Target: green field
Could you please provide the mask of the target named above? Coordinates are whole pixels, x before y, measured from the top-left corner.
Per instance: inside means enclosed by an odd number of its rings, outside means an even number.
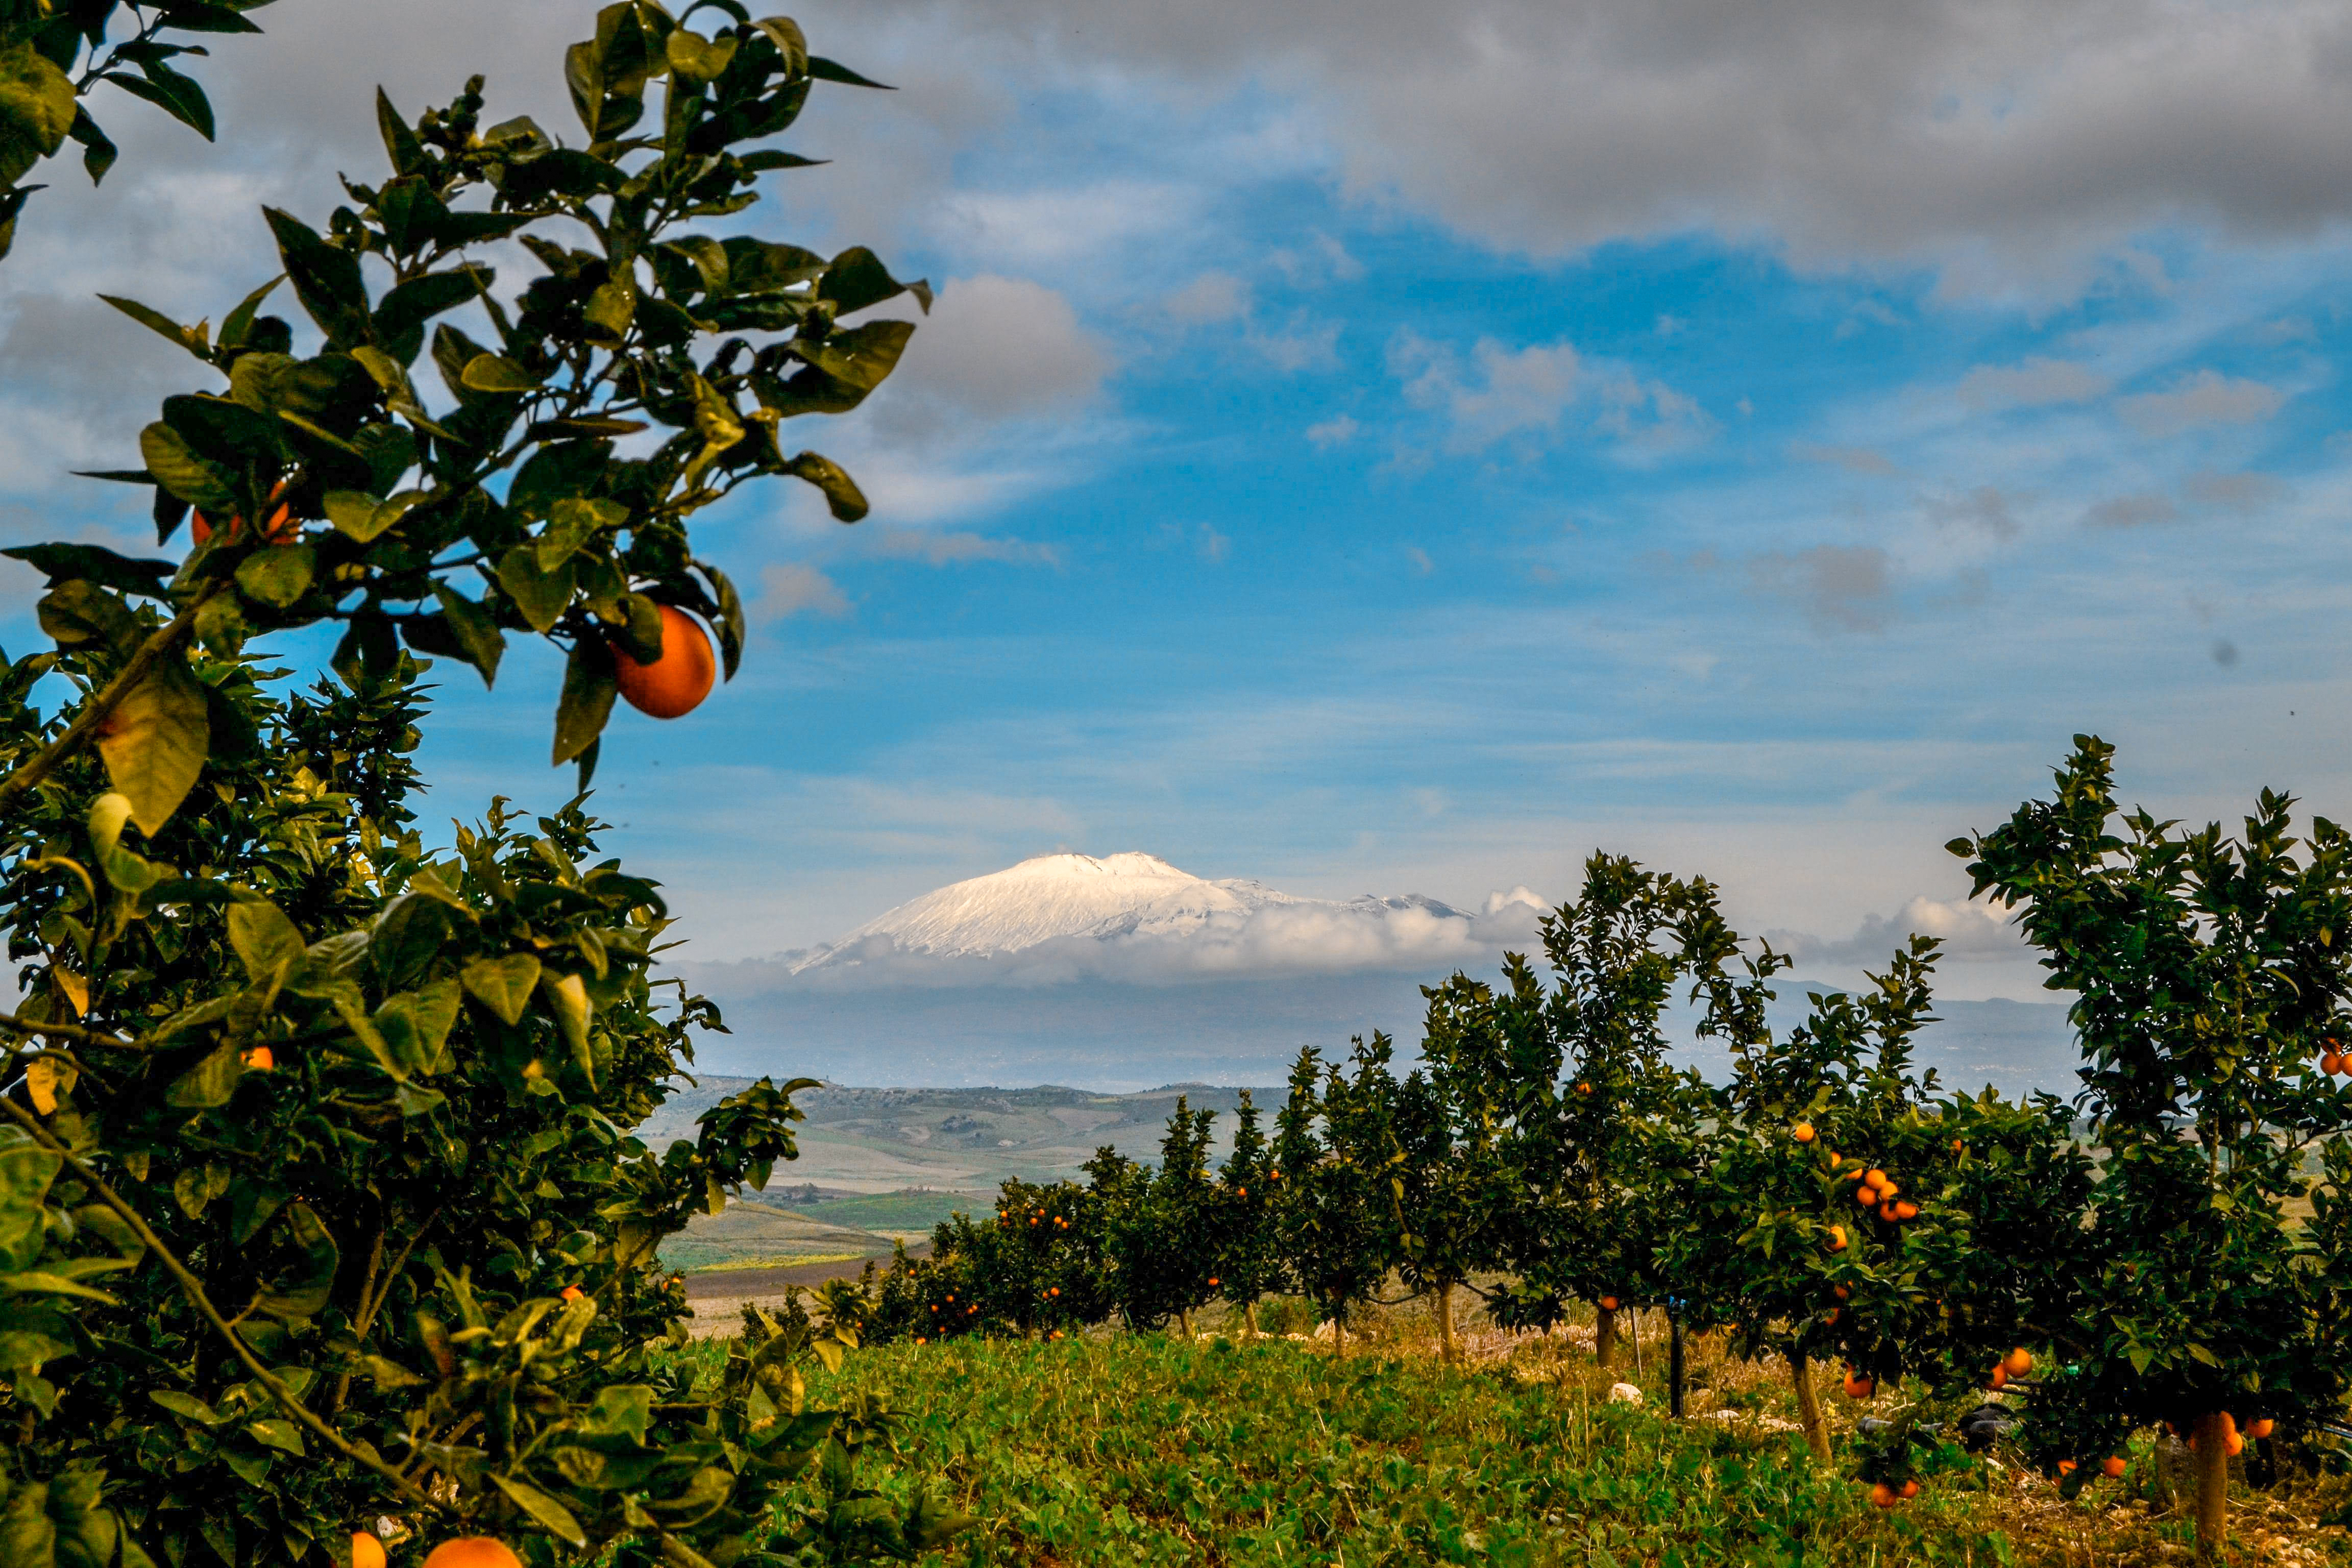
[[[828,1201],[793,1211],[820,1223],[893,1237],[917,1238],[929,1236],[934,1227],[955,1213],[987,1215],[995,1201],[989,1195],[958,1192],[910,1191]]]
[[[2140,1564],[2181,1557],[2190,1526],[2152,1506],[2146,1453],[2123,1482],[2098,1482],[2070,1504],[2050,1485],[1948,1445],[1932,1458],[1923,1495],[1888,1513],[1874,1509],[1850,1475],[1818,1468],[1794,1433],[1776,1429],[1794,1410],[1780,1369],[1721,1361],[1718,1346],[1700,1351],[1688,1419],[1667,1420],[1658,1359],[1620,1374],[1645,1389],[1645,1405],[1613,1404],[1582,1342],[1559,1338],[1462,1371],[1445,1369],[1415,1346],[1391,1342],[1335,1363],[1326,1348],[1290,1341],[1182,1342],[1111,1333],[1056,1343],[965,1341],[869,1350],[811,1389],[819,1399],[858,1386],[884,1394],[905,1420],[902,1442],[982,1524],[929,1562],[945,1564],[1590,1564],[1596,1568],[1700,1568],[1715,1564]],[[2317,1564],[2348,1561],[2343,1532],[2316,1522],[2343,1501],[2340,1481],[2244,1507],[2235,1528],[2239,1562]],[[1837,1398],[1832,1419],[1847,1434],[1859,1407]],[[883,1490],[903,1494],[907,1478],[885,1468]]]

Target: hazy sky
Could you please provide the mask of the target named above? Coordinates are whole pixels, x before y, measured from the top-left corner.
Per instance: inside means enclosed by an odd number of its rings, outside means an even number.
[[[668,883],[700,956],[730,960],[812,944],[926,889],[1048,850],[1148,850],[1191,870],[1326,896],[1416,891],[1468,906],[1519,883],[1558,899],[1596,844],[1717,879],[1744,925],[1811,933],[1810,973],[1830,973],[1924,921],[1979,956],[1947,968],[1955,995],[2032,994],[1941,842],[2003,816],[2085,729],[2117,742],[2127,794],[2168,816],[2234,815],[2264,783],[2346,812],[2351,422],[2336,364],[2352,348],[2352,9],[2315,0],[1506,0],[1076,5],[864,0],[803,12],[813,44],[902,90],[821,89],[787,146],[833,163],[776,177],[750,230],[828,248],[864,240],[942,290],[897,381],[860,414],[797,432],[854,469],[877,508],[846,531],[789,481],[740,499],[700,526],[759,607],[743,676],[686,721],[616,719],[601,779],[616,850]],[[9,533],[136,539],[127,492],[64,477],[69,467],[125,467],[159,396],[206,384],[198,368],[89,298],[100,288],[214,319],[271,270],[258,204],[323,216],[341,171],[379,174],[369,98],[379,80],[410,110],[486,70],[494,105],[571,132],[557,68],[592,8],[541,0],[280,0],[198,68],[222,109],[220,150],[122,97],[97,104],[127,156],[98,193],[61,163],[0,274],[0,497]],[[429,751],[441,813],[472,815],[490,791],[552,803],[569,781],[544,765],[557,661],[519,650],[493,699],[455,670]],[[31,574],[0,578],[0,630],[28,645]]]

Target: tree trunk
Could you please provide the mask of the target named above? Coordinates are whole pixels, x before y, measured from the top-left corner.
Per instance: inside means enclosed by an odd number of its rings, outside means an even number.
[[[2196,1534],[2197,1560],[2200,1563],[2220,1563],[2226,1537],[2229,1463],[2228,1438],[2232,1426],[2229,1415],[2212,1412],[2197,1422],[2193,1446],[2196,1482]]]
[[[1685,1414],[1685,1349],[1684,1326],[1679,1317],[1669,1311],[1669,1415],[1679,1420]]]
[[[1189,1309],[1180,1309],[1179,1317],[1180,1328],[1183,1340],[1190,1344],[1194,1338]]]
[[[1791,1354],[1789,1359],[1799,1408],[1800,1423],[1808,1444],[1819,1462],[1824,1466],[1833,1464],[1833,1457],[1808,1360],[1801,1354]]]
[[[1333,1344],[1335,1360],[1343,1360],[1345,1352],[1345,1331],[1342,1308],[1340,1311],[1336,1311],[1330,1321],[1334,1331]]]
[[[1253,1341],[1257,1337],[1259,1332],[1255,1315],[1255,1300],[1245,1302],[1244,1309],[1244,1318],[1246,1340]]]
[[[1614,1363],[1617,1336],[1615,1312],[1596,1306],[1595,1354],[1599,1369],[1604,1373],[1612,1370]]]
[[[1458,1360],[1452,1312],[1452,1298],[1454,1286],[1449,1281],[1436,1286],[1436,1313],[1443,1359],[1450,1365]]]

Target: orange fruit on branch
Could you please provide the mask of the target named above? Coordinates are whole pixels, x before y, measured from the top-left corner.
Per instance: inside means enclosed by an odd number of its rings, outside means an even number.
[[[660,606],[661,655],[650,663],[640,663],[616,639],[612,647],[619,693],[630,705],[656,719],[678,718],[699,705],[714,688],[718,666],[709,637],[698,622],[683,611],[667,605]]]
[[[1849,1288],[1842,1283],[1833,1287],[1832,1294],[1841,1301],[1849,1300],[1851,1293]]]
[[[2009,1379],[2009,1375],[2003,1364],[1996,1363],[1991,1371],[1988,1383],[1989,1389],[1997,1392],[2004,1388]]]
[[[2110,1479],[2120,1479],[2125,1475],[2127,1468],[2127,1462],[2125,1457],[2120,1455],[2115,1455],[2107,1458],[2103,1463],[2102,1468],[2105,1475]]]
[[[1890,1179],[1885,1172],[1880,1169],[1871,1168],[1865,1172],[1864,1179],[1867,1184],[1874,1187],[1886,1187],[1890,1185]]]
[[[1845,1373],[1843,1384],[1843,1391],[1849,1397],[1857,1400],[1868,1400],[1875,1396],[1874,1380],[1862,1374],[1850,1367]]]
[[[1882,1480],[1873,1486],[1870,1495],[1872,1503],[1881,1509],[1891,1509],[1898,1500],[1900,1495],[1895,1489]]]
[[[286,544],[299,542],[303,531],[301,524],[292,517],[289,505],[279,500],[288,487],[282,479],[271,489],[268,499],[274,505],[262,536],[265,542],[271,544]],[[195,545],[202,546],[209,541],[215,531],[211,522],[201,510],[190,514],[191,539]],[[228,525],[229,538],[235,541],[242,531],[245,520],[239,515],[233,515]]]
[[[362,1531],[352,1533],[351,1558],[352,1568],[385,1568],[387,1559],[385,1550],[380,1540],[371,1532]]]
[[[2246,1436],[2258,1439],[2263,1439],[2270,1437],[2274,1429],[2274,1419],[2268,1417],[2262,1417],[2249,1422],[2244,1429]]]
[[[2026,1347],[2014,1347],[2003,1359],[2001,1365],[2011,1377],[2022,1377],[2032,1371],[2034,1358]]]
[[[467,1537],[450,1540],[438,1546],[425,1558],[423,1568],[523,1568],[520,1559],[503,1542],[492,1537]]]
[[[1815,1141],[1816,1132],[1810,1122],[1799,1122],[1792,1130],[1791,1136],[1799,1144],[1809,1144]]]
[[[1611,1312],[1617,1310],[1619,1307],[1619,1299],[1612,1295],[1601,1297],[1598,1301],[1598,1305],[1601,1310]]]
[[[1916,1497],[1920,1489],[1919,1482],[1915,1479],[1905,1480],[1898,1496],[1906,1500]]]
[[[1891,1202],[1882,1202],[1878,1207],[1878,1215],[1882,1221],[1892,1224],[1899,1218],[1895,1205]]]
[[[1906,1199],[1895,1205],[1896,1219],[1906,1221],[1916,1217],[1919,1211],[1916,1204]]]
[[[274,1070],[274,1055],[269,1046],[262,1045],[251,1047],[242,1054],[242,1062],[247,1070],[258,1071]]]
[[[1830,1240],[1829,1250],[1833,1252],[1843,1251],[1848,1246],[1848,1237],[1844,1226],[1833,1225],[1829,1227]]]
[[[582,1300],[584,1293],[575,1285],[567,1285],[559,1293],[561,1300],[568,1302]]]

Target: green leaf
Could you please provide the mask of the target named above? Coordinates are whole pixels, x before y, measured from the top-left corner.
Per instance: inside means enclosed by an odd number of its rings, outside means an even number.
[[[243,348],[250,337],[259,308],[266,299],[286,277],[281,273],[253,291],[234,309],[223,322],[219,338],[220,346],[225,349]]]
[[[913,293],[927,314],[933,300],[928,282],[901,283],[893,278],[877,256],[867,247],[856,246],[835,258],[816,285],[817,296],[833,303],[836,316],[845,316],[907,292]]]
[[[573,562],[567,560],[551,571],[541,570],[534,546],[528,542],[514,546],[500,559],[496,578],[531,629],[544,635],[563,616],[573,596],[575,580]]]
[[[665,52],[674,77],[697,85],[712,81],[724,72],[735,55],[737,43],[733,37],[723,36],[716,39],[706,39],[682,26],[672,31],[665,41]]]
[[[513,953],[494,959],[478,959],[466,965],[459,975],[465,989],[509,1026],[518,1026],[538,983],[542,967],[540,959],[529,953]]]
[[[394,108],[384,90],[379,86],[376,96],[376,110],[380,134],[395,174],[404,175],[416,173],[425,166],[426,157],[421,142]]]
[[[327,336],[330,347],[343,348],[369,341],[372,326],[366,292],[357,255],[331,244],[292,215],[267,206],[263,212],[276,238],[287,274],[303,307]]]
[[[552,765],[560,765],[581,755],[599,737],[608,719],[618,689],[609,652],[599,638],[583,637],[575,646],[568,660],[556,718]]]
[[[96,544],[44,543],[0,550],[0,556],[24,561],[41,571],[52,584],[80,578],[120,592],[164,598],[163,584],[178,570],[173,563],[158,560],[131,560]]]
[[[551,1533],[576,1548],[585,1546],[586,1537],[572,1514],[554,1498],[523,1482],[493,1474],[490,1479],[505,1495]]]
[[[232,471],[198,454],[184,437],[170,425],[160,421],[146,426],[140,437],[142,460],[158,485],[173,495],[209,512],[228,513],[236,509],[235,479]]]
[[[0,183],[14,183],[39,159],[56,153],[73,127],[79,106],[72,79],[28,42],[20,42],[0,50]]]
[[[299,1427],[289,1419],[272,1417],[247,1422],[244,1430],[258,1443],[299,1458],[305,1457],[305,1450]]]
[[[249,898],[230,904],[226,917],[229,940],[250,981],[257,984],[281,980],[285,971],[303,956],[306,945],[300,933],[290,920],[270,901]]]
[[[98,745],[115,791],[129,799],[131,819],[151,837],[161,831],[201,774],[211,744],[208,707],[203,688],[195,681],[181,654],[173,652],[162,657],[101,725]]]
[[[425,491],[407,490],[380,501],[365,491],[332,490],[322,496],[322,507],[330,522],[342,534],[359,543],[369,543],[397,524],[407,512],[429,498]]]
[[[205,345],[194,330],[184,326],[134,300],[100,292],[97,298],[171,342],[176,346],[201,358],[207,358]]]
[[[208,142],[215,139],[215,116],[206,96],[199,83],[157,58],[141,58],[137,63],[142,77],[135,78],[120,71],[104,72],[103,79],[157,106],[197,132]]]
[[[281,609],[291,606],[310,591],[316,572],[316,552],[308,543],[266,548],[246,558],[237,567],[234,576],[239,590],[250,600]]]
[[[537,390],[541,384],[519,363],[507,356],[484,352],[467,363],[461,374],[462,384],[469,390],[489,394],[520,395]]]
[[[203,1109],[227,1103],[245,1071],[241,1047],[234,1042],[220,1046],[174,1079],[165,1091],[165,1104],[183,1109]]]
[[[323,1310],[329,1300],[340,1255],[332,1237],[307,1203],[297,1202],[284,1210],[286,1226],[292,1243],[301,1253],[301,1263],[286,1276],[270,1281],[259,1298],[258,1310],[276,1318],[310,1318]]]
[[[62,1163],[62,1157],[27,1142],[0,1145],[0,1269],[25,1269],[40,1257],[44,1233],[43,1201]]]
[[[151,1390],[147,1394],[151,1401],[169,1412],[206,1426],[216,1426],[224,1419],[208,1405],[196,1397],[171,1390]]]
[[[811,55],[807,59],[807,70],[810,77],[840,84],[886,90],[897,90],[885,84],[866,78],[826,58]]]
[[[739,593],[727,574],[706,562],[697,561],[694,566],[710,584],[715,608],[713,626],[717,633],[724,678],[730,681],[739,667],[746,633],[745,616]]]
[[[843,523],[853,523],[864,518],[870,510],[867,501],[847,473],[829,459],[813,452],[802,452],[788,462],[785,470],[819,489],[824,495],[833,516]]]
[[[105,133],[84,106],[78,106],[77,114],[68,134],[84,148],[84,167],[93,185],[99,184],[119,158],[119,148]]]
[[[487,607],[466,598],[445,583],[436,581],[434,590],[447,624],[465,658],[482,676],[487,689],[494,686],[497,670],[505,648],[505,637]]]
[[[576,974],[557,975],[542,971],[539,984],[575,1065],[593,1078],[593,1062],[588,1037],[591,1006],[583,976]]]
[[[534,542],[535,559],[541,573],[553,573],[578,552],[604,533],[617,530],[626,523],[629,515],[625,507],[611,500],[588,500],[568,497],[553,503],[547,526]]]
[[[139,625],[121,598],[88,580],[71,580],[59,584],[38,602],[37,616],[41,629],[66,648],[99,643],[126,654],[141,637]]]
[[[435,316],[482,298],[495,279],[495,273],[487,268],[468,263],[450,270],[427,274],[399,285],[385,295],[375,311],[375,328],[380,341],[394,348],[394,355],[403,364],[414,361],[422,345],[424,327]]]

